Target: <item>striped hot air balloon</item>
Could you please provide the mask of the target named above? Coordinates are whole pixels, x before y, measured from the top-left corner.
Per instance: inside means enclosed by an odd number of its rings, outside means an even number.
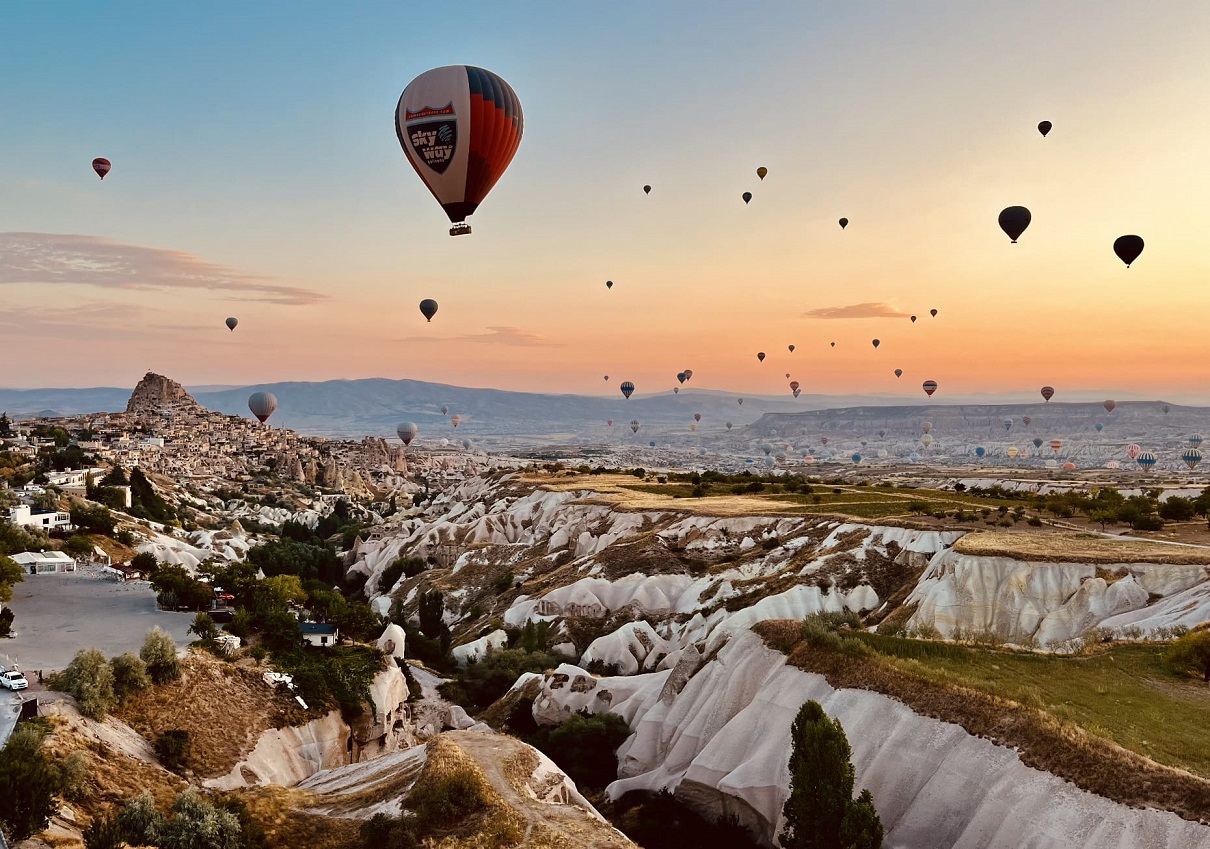
[[[637,433],[638,429],[640,428],[640,424],[638,420],[631,420],[630,427],[633,433]]]
[[[1062,440],[1058,439],[1052,439],[1049,444],[1051,449],[1056,453],[1061,449],[1063,444]]]
[[[1201,451],[1194,447],[1189,447],[1182,453],[1181,458],[1190,470],[1195,469],[1202,459]]]
[[[405,446],[410,445],[418,433],[418,427],[415,423],[409,422],[404,422],[397,425],[397,434]]]
[[[1141,452],[1134,461],[1145,471],[1150,471],[1157,461],[1155,455],[1150,452]]]
[[[924,392],[930,397],[934,394],[938,387],[937,381],[929,379],[923,382],[922,387]]]
[[[634,391],[635,387],[633,383],[629,381],[624,381],[620,386],[620,390],[624,397],[628,399]]]
[[[1195,433],[1188,438],[1188,442],[1190,446],[1196,447],[1201,445],[1203,441],[1203,436],[1199,433]]]
[[[1044,386],[1040,389],[1040,393],[1044,399],[1047,403],[1053,396],[1055,392],[1054,388],[1050,386]]]
[[[1140,445],[1132,443],[1126,447],[1126,453],[1129,459],[1136,460],[1143,450]]]

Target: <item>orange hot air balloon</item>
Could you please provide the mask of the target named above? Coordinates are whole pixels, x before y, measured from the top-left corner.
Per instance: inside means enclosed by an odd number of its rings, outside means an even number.
[[[475,66],[452,65],[429,70],[412,80],[400,96],[395,115],[397,137],[411,164],[452,222],[451,236],[472,232],[465,220],[473,214],[512,161],[523,135],[523,115],[520,101],[510,85],[498,75]]]
[[[450,418],[451,425],[455,428],[457,428],[461,421],[461,415],[456,414]]]
[[[1052,439],[1049,444],[1052,450],[1057,453],[1061,449],[1063,444],[1062,440],[1058,439]]]

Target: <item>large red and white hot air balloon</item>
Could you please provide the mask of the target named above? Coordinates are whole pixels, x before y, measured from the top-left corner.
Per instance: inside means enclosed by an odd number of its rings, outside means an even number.
[[[452,65],[429,70],[414,79],[402,93],[395,112],[398,139],[411,164],[452,222],[451,236],[472,232],[466,221],[503,174],[517,150],[523,133],[523,116],[520,102],[510,85],[494,73],[474,66]]]

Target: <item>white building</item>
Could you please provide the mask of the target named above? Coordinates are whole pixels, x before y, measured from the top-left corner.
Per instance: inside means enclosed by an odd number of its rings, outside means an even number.
[[[12,555],[10,558],[20,566],[25,573],[32,574],[73,571],[77,568],[75,560],[68,555],[61,551],[46,551],[42,552],[24,552]]]
[[[36,512],[28,505],[19,505],[9,509],[9,521],[18,526],[33,527],[46,531],[57,530],[69,530],[73,528],[69,512],[60,511],[40,511]]]

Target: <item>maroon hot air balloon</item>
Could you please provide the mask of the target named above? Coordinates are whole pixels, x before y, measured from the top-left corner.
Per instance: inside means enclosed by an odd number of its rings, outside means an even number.
[[[1040,393],[1047,403],[1053,396],[1055,392],[1054,388],[1050,386],[1044,386],[1040,389]]]
[[[92,163],[93,170],[98,174],[99,178],[103,180],[106,175],[111,169],[111,164],[109,160],[105,158],[95,158]]]
[[[924,392],[930,397],[934,394],[938,387],[937,381],[932,380],[926,380],[922,385]]]
[[[472,231],[466,221],[504,173],[517,150],[524,130],[521,104],[511,86],[498,75],[475,66],[453,65],[430,70],[415,78],[403,91],[395,113],[397,136],[411,164],[452,221],[451,236]]]

